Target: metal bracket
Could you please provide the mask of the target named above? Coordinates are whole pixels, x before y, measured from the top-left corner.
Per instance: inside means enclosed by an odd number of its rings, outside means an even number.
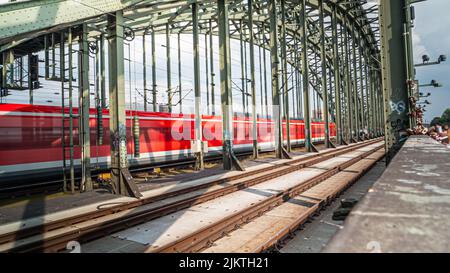
[[[336,145],[332,142],[330,141],[328,142],[330,147],[332,148],[336,148]]]
[[[292,157],[283,146],[281,150],[282,156],[284,159],[293,159]]]
[[[134,181],[134,180],[128,169],[129,168],[122,168],[120,171],[120,172],[124,179],[124,183],[128,191],[128,196],[132,197],[139,198],[143,196],[140,192]]]
[[[237,170],[240,171],[245,171],[245,169],[241,163],[240,162],[235,155],[233,151],[231,151],[230,155],[233,167]]]
[[[197,152],[199,153],[195,153],[195,160],[194,169],[195,171],[199,171],[204,169],[204,164],[203,159],[202,152]]]
[[[319,151],[316,146],[312,143],[310,143],[311,150],[316,153],[320,152]]]

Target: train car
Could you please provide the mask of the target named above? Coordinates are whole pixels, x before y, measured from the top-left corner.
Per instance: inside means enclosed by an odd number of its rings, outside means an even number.
[[[61,176],[64,157],[69,166],[69,135],[73,133],[74,147],[74,160],[77,170],[80,164],[81,149],[79,145],[78,108],[73,108],[73,132],[69,131],[69,117],[68,109],[64,109],[64,120],[61,107],[23,104],[0,104],[0,183],[23,180],[44,179],[51,177]],[[153,112],[127,111],[127,148],[130,168],[141,166],[185,159],[193,156],[190,149],[190,140],[194,138],[194,116],[189,114],[176,114]],[[103,110],[100,116],[96,109],[90,109],[90,124],[91,162],[93,169],[102,170],[107,169],[110,161],[110,142],[108,110]],[[208,156],[216,155],[222,151],[222,122],[220,116],[206,116],[202,116],[203,140],[208,142]],[[234,148],[236,152],[252,150],[251,118],[235,116],[233,121],[234,131]],[[274,150],[274,123],[271,119],[258,118],[257,123],[259,149],[264,150]],[[302,144],[304,140],[304,120],[290,120],[290,133],[292,144]],[[318,142],[324,140],[324,124],[320,122],[312,122],[312,129],[313,141]],[[135,157],[135,147],[132,127],[134,116],[139,119],[139,156]],[[330,128],[331,135],[335,136],[335,125],[331,123]],[[283,126],[284,134],[286,141],[286,122]],[[101,118],[102,127],[98,125]],[[63,152],[63,142],[66,148]]]

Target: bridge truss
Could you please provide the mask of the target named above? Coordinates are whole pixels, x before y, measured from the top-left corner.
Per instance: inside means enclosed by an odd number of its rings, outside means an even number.
[[[260,104],[275,121],[276,154],[279,158],[288,157],[290,152],[289,125],[291,112],[305,120],[305,144],[308,151],[315,151],[311,136],[311,121],[316,118],[325,121],[325,145],[329,147],[360,141],[367,137],[373,138],[384,134],[386,99],[383,99],[382,62],[379,4],[372,1],[320,0],[250,0],[242,1],[222,0],[212,1],[190,0],[126,0],[122,1],[92,0],[38,0],[34,1],[17,1],[0,6],[0,50],[2,54],[2,96],[19,83],[27,91],[32,105],[34,91],[32,61],[33,53],[44,49],[45,78],[61,82],[63,101],[73,94],[72,78],[73,58],[80,69],[77,89],[80,99],[80,123],[82,127],[83,185],[86,190],[91,190],[89,153],[90,147],[89,119],[90,99],[89,71],[92,67],[88,58],[94,56],[97,67],[95,77],[98,100],[96,107],[109,108],[112,141],[111,150],[112,171],[116,192],[121,194],[136,195],[127,168],[125,117],[124,43],[139,36],[144,37],[142,58],[144,73],[142,92],[145,111],[157,111],[157,87],[154,73],[147,78],[146,68],[147,57],[151,58],[152,71],[155,71],[155,50],[146,51],[146,41],[154,45],[155,35],[166,35],[167,39],[167,103],[169,113],[175,107],[170,92],[182,86],[173,87],[178,79],[174,79],[170,69],[174,69],[169,36],[189,34],[192,38],[194,91],[190,96],[195,96],[195,139],[201,141],[201,104],[202,88],[207,90],[208,106],[220,105],[223,127],[223,163],[225,169],[242,168],[233,153],[231,140],[232,132],[233,99],[232,64],[230,39],[239,41],[249,58],[241,59],[242,83],[240,94],[245,113],[252,117],[252,124],[256,127],[256,105]],[[256,101],[256,77],[266,77],[266,71],[259,67],[259,75],[255,72],[257,64],[261,64],[261,53],[257,59],[255,51],[270,51],[270,72],[265,96],[260,93],[261,101]],[[206,48],[211,49],[208,59],[211,68],[201,76],[199,35],[204,35]],[[60,77],[54,75],[56,67],[54,53],[56,47],[61,50],[60,57],[69,55],[70,61],[63,57],[59,61]],[[26,75],[13,75],[14,67],[28,62],[28,67],[19,69]],[[332,121],[336,124],[337,136],[331,140],[329,126]],[[287,123],[287,145],[283,141],[282,120]],[[219,53],[212,52],[214,37],[219,37]],[[202,167],[203,151],[197,152],[198,166]],[[254,136],[254,157],[258,157],[258,142]],[[220,85],[216,86],[213,75],[220,72]],[[220,62],[220,71],[214,71],[213,61]],[[220,92],[220,103],[214,100],[214,92]],[[207,86],[202,85],[200,76],[207,78]],[[181,62],[179,53],[176,62]],[[316,104],[312,112],[313,99]],[[72,49],[76,43],[78,50]]]

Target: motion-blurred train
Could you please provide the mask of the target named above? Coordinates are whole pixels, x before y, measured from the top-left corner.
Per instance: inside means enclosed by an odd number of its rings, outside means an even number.
[[[66,119],[62,120],[62,108],[53,106],[43,106],[24,104],[0,104],[0,182],[47,178],[51,176],[61,176],[63,163],[62,133],[63,122],[65,127],[64,142],[66,146],[69,142],[69,134],[68,109],[65,110]],[[194,137],[194,115],[153,112],[127,111],[127,134],[129,163],[131,168],[146,165],[192,158],[190,138]],[[106,169],[110,160],[110,142],[108,110],[102,110],[100,118],[96,109],[91,109],[90,114],[91,163],[93,168],[100,170]],[[213,156],[221,152],[222,146],[221,116],[204,116],[202,117],[203,135],[203,140],[208,142],[208,152],[206,156]],[[233,124],[234,128],[234,148],[236,152],[252,151],[252,146],[251,132],[252,122],[251,118],[235,116]],[[271,119],[258,118],[257,124],[259,146],[261,150],[274,150],[274,123]],[[302,144],[304,140],[304,120],[291,120],[290,131],[292,144]],[[78,118],[73,118],[74,154],[75,166],[79,168],[81,150],[79,144]],[[312,122],[312,135],[314,143],[324,140],[324,122]],[[133,120],[136,115],[139,121],[139,145],[134,145],[137,138],[133,136]],[[336,136],[335,125],[330,123],[330,136]],[[139,146],[139,157],[135,156],[135,148]],[[66,160],[68,167],[68,148],[66,148]],[[72,112],[77,116],[77,107]],[[99,127],[99,119],[103,125]],[[285,122],[283,128],[286,132]]]

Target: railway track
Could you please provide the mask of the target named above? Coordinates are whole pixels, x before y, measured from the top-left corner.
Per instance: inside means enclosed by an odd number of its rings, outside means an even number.
[[[32,196],[42,194],[47,194],[61,192],[63,189],[63,179],[51,179],[43,181],[29,183],[21,185],[8,185],[0,187],[0,200],[12,199],[27,196]],[[145,172],[157,168],[163,169],[170,168],[186,168],[195,164],[195,159],[185,159],[187,160],[182,160],[170,162],[166,162],[158,163],[142,167],[135,167],[130,169],[130,171],[133,175]],[[222,161],[222,155],[215,155],[213,156],[207,157],[203,160],[208,163]],[[236,155],[240,159],[252,156],[253,152],[249,151],[237,152]],[[93,174],[92,179],[95,181],[98,177],[98,173],[96,174],[96,170],[92,170]],[[274,153],[270,149],[265,151],[259,151],[260,154]],[[76,177],[75,182],[77,183],[81,181],[81,177]],[[297,146],[293,146],[293,148],[299,148],[304,146],[302,144]],[[324,142],[318,142],[314,144],[321,144]],[[107,170],[103,170],[105,173]]]
[[[204,253],[246,253],[277,252],[288,241],[295,236],[295,231],[316,215],[362,176],[380,160],[385,156],[384,150],[380,150],[363,159],[296,196],[292,198],[260,216],[247,222],[239,228],[228,233],[201,250]]]
[[[307,199],[297,196],[352,165],[382,148],[380,145],[370,150],[342,163],[334,165],[326,171],[319,172],[311,177],[303,181],[294,185],[290,185],[283,189],[273,194],[269,198],[265,198],[233,213],[225,217],[221,217],[221,219],[187,234],[183,237],[176,232],[170,233],[170,237],[181,237],[168,243],[164,240],[154,242],[144,252],[197,252],[212,246],[213,242],[223,237],[227,237],[231,231],[239,229],[244,225],[254,219],[258,219],[268,211],[272,210],[294,198],[298,202],[308,203]],[[177,221],[177,224],[183,224],[183,221]]]
[[[247,172],[230,177],[219,179],[203,184],[181,188],[161,194],[142,199],[67,217],[45,223],[22,227],[18,230],[7,230],[0,234],[0,252],[20,252],[39,251],[54,252],[65,248],[67,242],[74,240],[82,242],[88,241],[170,214],[235,192],[242,191],[251,187],[343,155],[371,145],[375,147],[320,174],[311,178],[307,182],[274,195],[263,203],[253,207],[244,213],[237,214],[225,219],[216,226],[202,230],[189,237],[182,238],[171,244],[147,250],[153,251],[171,252],[176,251],[198,251],[208,245],[212,239],[220,238],[224,231],[230,231],[230,227],[234,227],[243,219],[251,219],[267,210],[304,191],[382,148],[380,138],[370,141],[307,156],[265,168]]]

